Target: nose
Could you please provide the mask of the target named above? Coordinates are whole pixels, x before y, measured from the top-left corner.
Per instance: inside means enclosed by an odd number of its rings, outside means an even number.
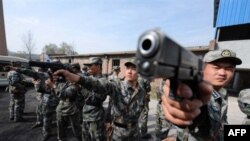
[[[226,70],[224,68],[220,68],[222,69],[219,69],[218,73],[221,75],[225,75],[226,74]]]

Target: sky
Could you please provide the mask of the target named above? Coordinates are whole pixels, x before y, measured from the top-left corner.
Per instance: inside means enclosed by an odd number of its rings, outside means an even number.
[[[35,46],[32,52],[38,54],[42,53],[44,46],[50,44],[55,44],[59,46],[63,41],[73,46],[75,51],[79,54],[98,53],[125,51],[136,50],[139,36],[145,31],[150,29],[159,28],[167,35],[185,47],[209,45],[209,41],[214,39],[215,31],[213,24],[213,0],[3,0],[5,27],[8,51],[26,51],[23,39],[30,32],[32,35]]]

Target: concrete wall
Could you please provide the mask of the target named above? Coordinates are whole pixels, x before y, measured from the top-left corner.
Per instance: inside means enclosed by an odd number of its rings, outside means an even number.
[[[250,40],[238,40],[236,41],[230,41],[218,42],[217,44],[219,49],[230,49],[236,52],[237,56],[242,59],[242,64],[236,67],[238,68],[245,69],[249,69],[250,67]]]
[[[250,80],[249,72],[250,74],[250,40],[238,40],[236,41],[230,41],[218,42],[217,44],[217,48],[220,49],[230,49],[236,52],[236,55],[242,60],[242,64],[237,66],[237,70],[235,74],[234,78],[230,84],[229,83],[228,90],[229,90],[236,95],[238,95],[239,91],[250,87],[250,83],[249,78]]]

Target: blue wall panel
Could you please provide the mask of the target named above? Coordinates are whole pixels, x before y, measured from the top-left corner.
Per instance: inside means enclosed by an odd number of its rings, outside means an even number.
[[[250,23],[250,0],[220,0],[218,15],[216,25],[216,27],[221,27],[234,25]]]

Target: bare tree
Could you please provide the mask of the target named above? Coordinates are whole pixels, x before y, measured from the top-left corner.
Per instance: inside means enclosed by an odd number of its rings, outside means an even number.
[[[31,59],[31,55],[33,50],[35,46],[35,44],[33,40],[33,33],[32,35],[31,31],[27,31],[29,32],[25,35],[23,35],[22,39],[24,43],[25,47],[27,49],[29,56],[30,61]]]

